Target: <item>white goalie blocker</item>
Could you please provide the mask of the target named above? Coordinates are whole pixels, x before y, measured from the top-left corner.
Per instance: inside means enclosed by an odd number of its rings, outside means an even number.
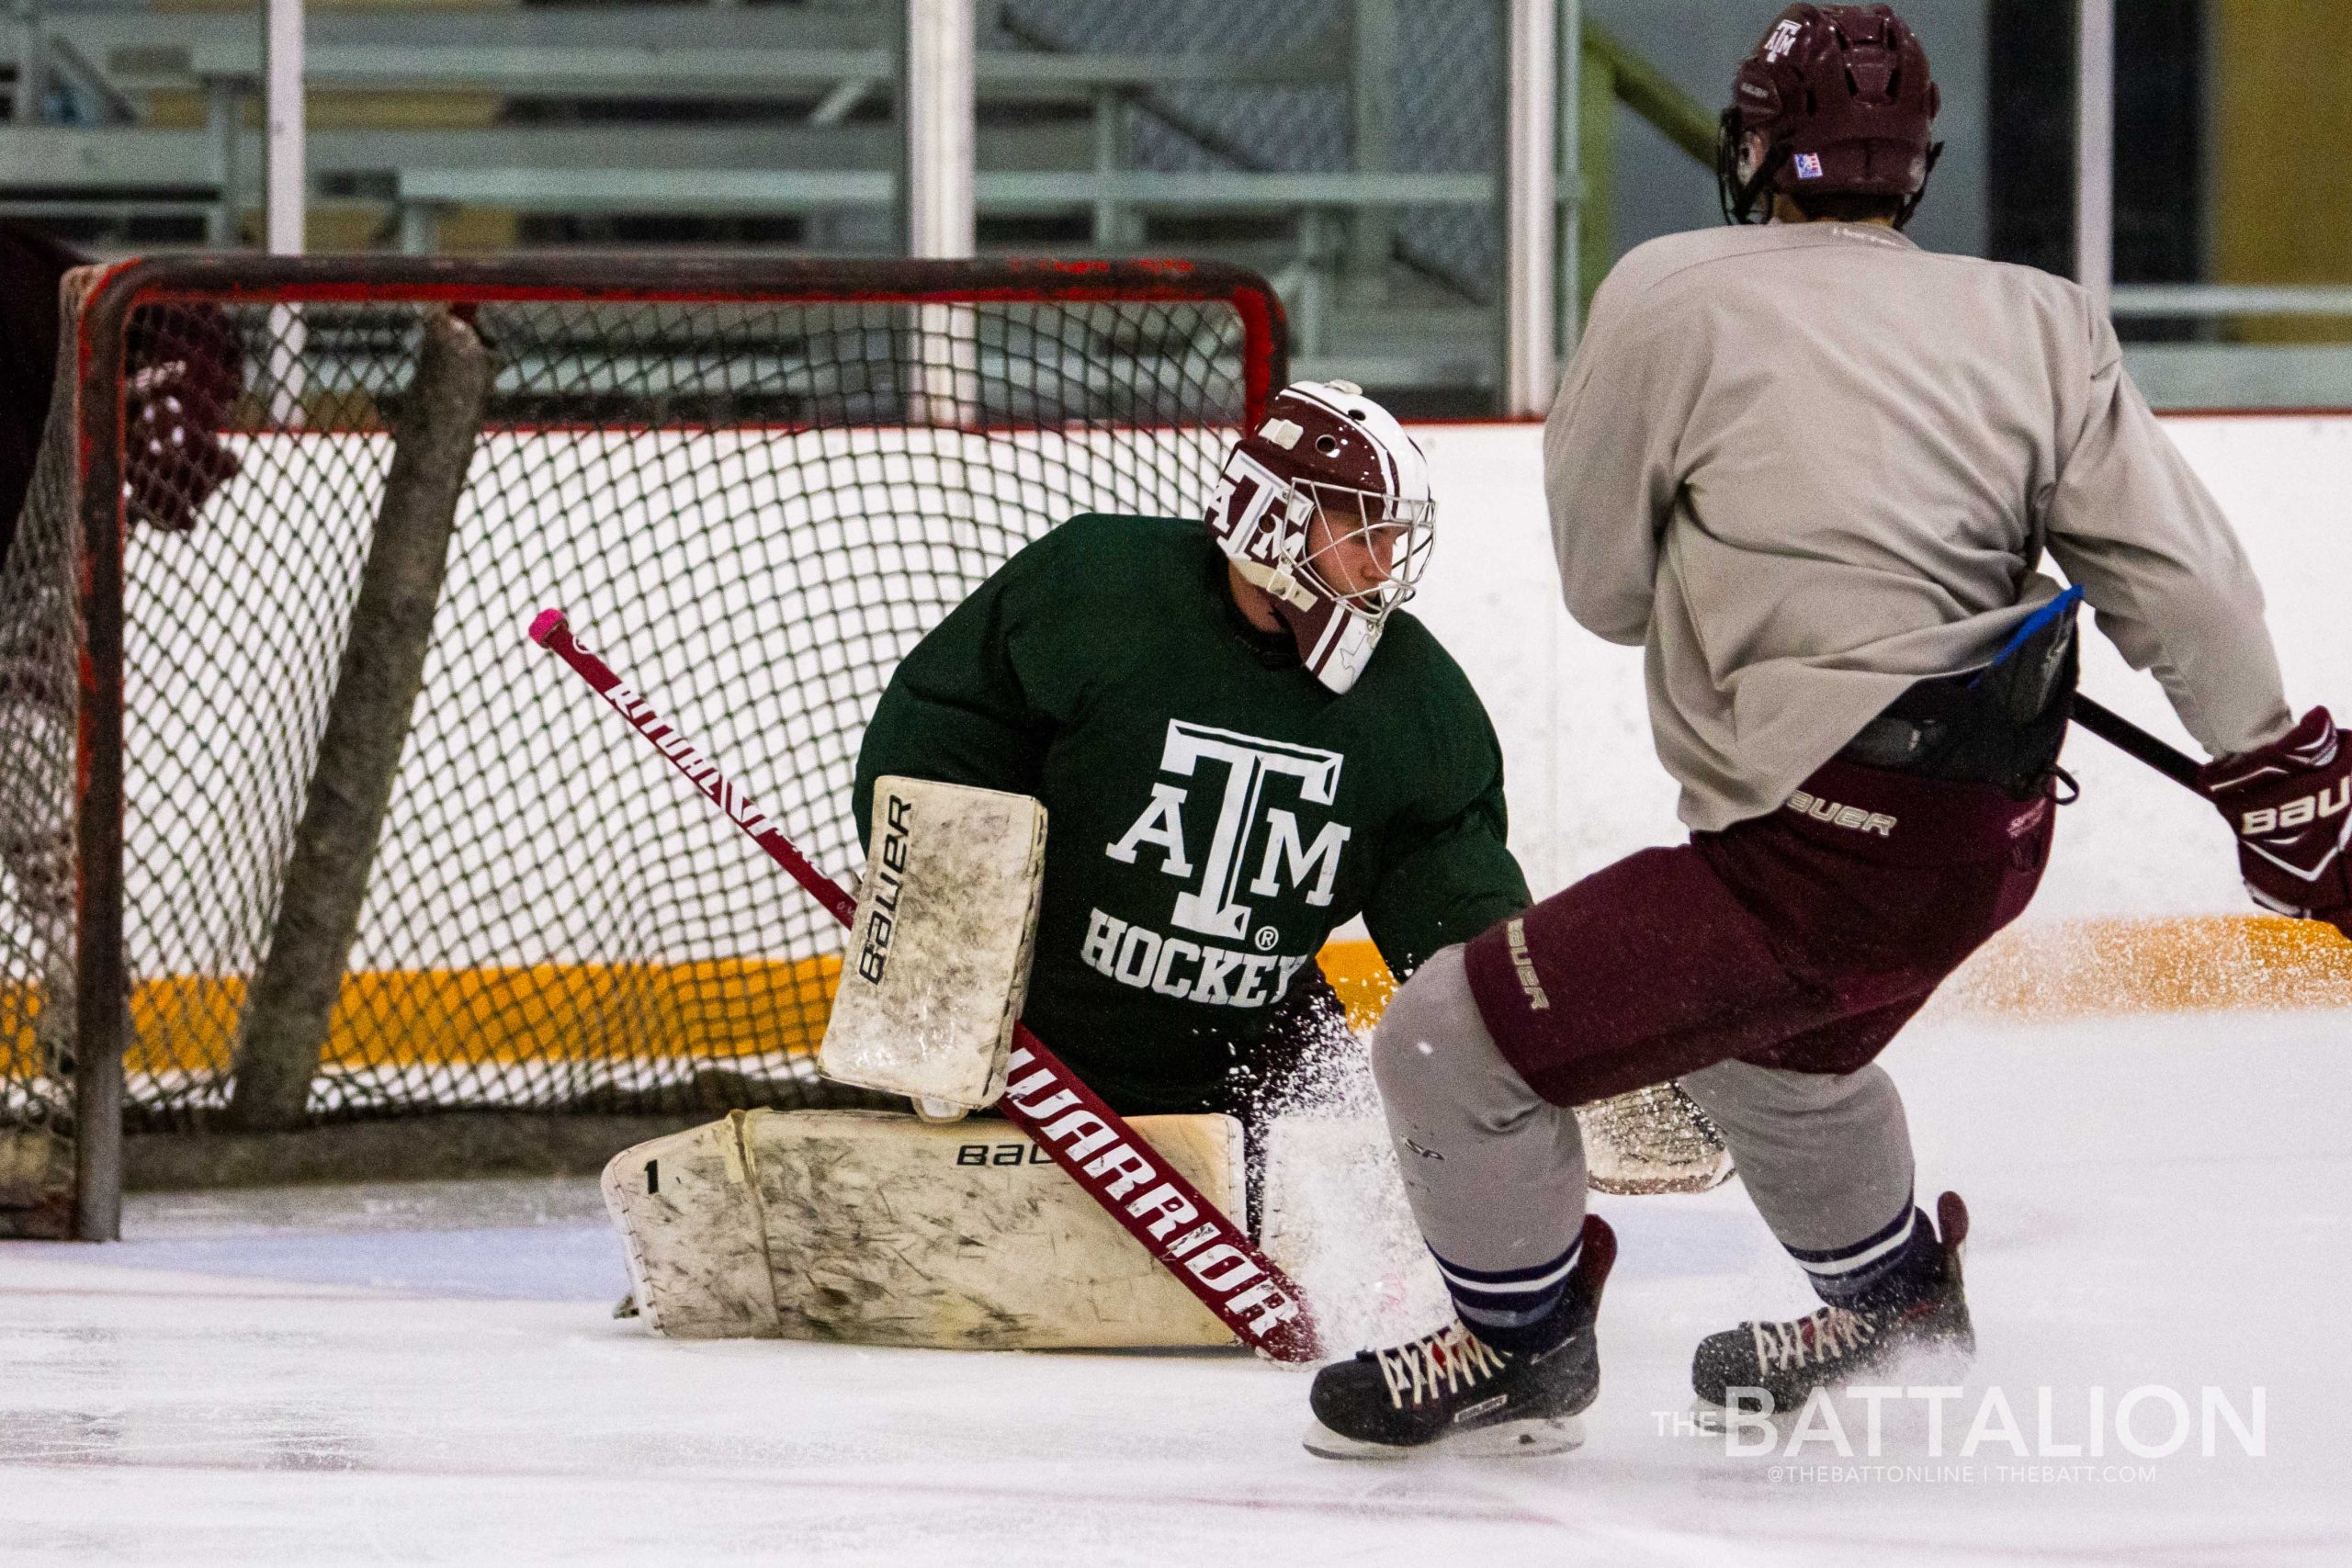
[[[838,1082],[910,1097],[927,1116],[947,1118],[991,1104],[1002,1091],[1012,1036],[1025,995],[1042,892],[1046,813],[1038,800],[1020,795],[886,774],[874,786],[868,853],[837,993],[817,1061],[820,1074]]]

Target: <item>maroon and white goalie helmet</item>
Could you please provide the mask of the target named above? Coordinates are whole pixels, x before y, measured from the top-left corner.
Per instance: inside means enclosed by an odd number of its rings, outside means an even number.
[[[1412,595],[1431,543],[1434,507],[1426,457],[1394,415],[1350,382],[1296,381],[1275,394],[1259,428],[1230,450],[1209,511],[1207,524],[1242,578],[1271,594],[1309,671],[1330,691],[1347,693],[1370,660],[1388,615]]]

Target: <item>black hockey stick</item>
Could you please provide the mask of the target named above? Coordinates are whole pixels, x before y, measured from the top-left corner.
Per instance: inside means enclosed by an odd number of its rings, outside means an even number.
[[[2077,694],[2072,700],[2072,721],[2181,785],[2196,792],[2199,765],[2186,754],[2090,698]]]

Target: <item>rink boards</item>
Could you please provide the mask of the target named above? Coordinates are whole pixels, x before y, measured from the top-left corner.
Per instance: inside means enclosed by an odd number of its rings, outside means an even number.
[[[635,1090],[684,1081],[696,1066],[718,1063],[763,1076],[808,1072],[840,964],[829,956],[797,960],[735,960],[648,965],[539,965],[455,971],[357,971],[346,977],[322,1067],[359,1099],[369,1081],[407,1072],[498,1064],[570,1065],[588,1076],[573,1088]],[[2195,916],[2030,922],[1995,940],[1939,995],[1937,1006],[2031,1018],[2258,1008],[2352,1008],[2352,949],[2322,928],[2266,916]],[[125,1066],[131,1078],[186,1092],[227,1068],[247,984],[243,978],[176,976],[136,983],[130,1001],[134,1040]],[[1395,983],[1370,942],[1336,941],[1319,960],[1359,1029],[1375,1023]],[[648,1059],[648,1038],[695,1041],[692,1055]],[[398,1062],[386,1062],[378,1043],[389,1036],[403,1043]]]

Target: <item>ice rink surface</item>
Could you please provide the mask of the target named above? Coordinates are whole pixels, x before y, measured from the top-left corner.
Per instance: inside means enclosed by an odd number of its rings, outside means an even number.
[[[1229,1354],[954,1354],[767,1342],[669,1344],[608,1314],[627,1278],[591,1183],[533,1181],[133,1199],[120,1246],[0,1244],[0,1562],[13,1564],[1344,1562],[1859,1565],[2352,1562],[2352,1498],[2343,1458],[2352,1374],[2342,1326],[2352,1266],[2345,1193],[2352,1179],[2352,1016],[2304,1013],[2019,1024],[1947,1017],[1923,1022],[1889,1053],[1921,1146],[1923,1198],[1950,1184],[1975,1209],[1970,1290],[1984,1352],[1947,1409],[1936,1458],[1924,1399],[1891,1399],[1873,1458],[1860,1402],[1843,1402],[1840,1436],[1782,1429],[1766,1456],[1675,1430],[1694,1339],[1748,1314],[1792,1315],[1812,1303],[1736,1185],[1703,1197],[1601,1201],[1624,1246],[1600,1322],[1605,1385],[1583,1450],[1548,1460],[1340,1465],[1304,1453],[1305,1376]],[[2126,1452],[2114,1412],[2136,1388],[2177,1392],[2190,1415],[2183,1447],[2162,1458]],[[2209,1387],[2246,1417],[2260,1389],[2257,1455],[2223,1422],[2208,1458],[2196,1416]],[[2136,1401],[2132,1440],[2160,1449],[2174,1421],[2163,1393]],[[1993,1425],[1963,1453],[1995,1392],[2018,1418],[2016,1441]],[[2104,1456],[2062,1454],[2086,1442],[2094,1396],[2106,1410]]]

